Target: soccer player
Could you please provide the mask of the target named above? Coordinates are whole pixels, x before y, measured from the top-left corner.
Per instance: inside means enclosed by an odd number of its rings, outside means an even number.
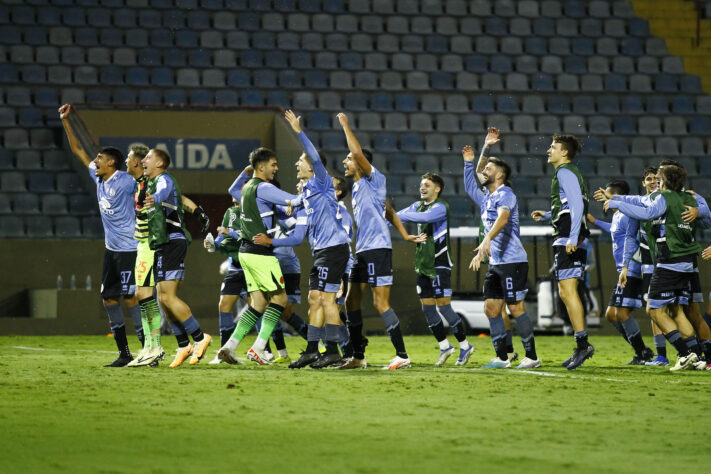
[[[686,369],[700,364],[697,354],[689,348],[685,338],[693,336],[693,328],[684,316],[682,305],[689,302],[691,277],[694,273],[696,258],[701,249],[700,245],[694,240],[695,223],[685,223],[682,216],[687,207],[698,207],[696,200],[683,190],[687,175],[683,168],[673,165],[660,166],[661,191],[653,193],[646,199],[633,199],[636,197],[614,196],[603,205],[605,209],[616,209],[633,218],[647,222],[647,235],[652,237],[656,244],[656,263],[649,289],[649,302],[650,314],[669,342],[680,352],[676,364],[670,370],[674,371]],[[668,307],[670,315],[665,311]]]
[[[105,249],[102,273],[101,295],[107,312],[112,333],[120,355],[105,367],[124,367],[132,360],[126,335],[124,317],[118,300],[123,297],[132,319],[137,334],[142,345],[145,337],[142,329],[140,308],[135,293],[135,277],[134,272],[137,242],[134,238],[135,221],[133,196],[136,185],[134,177],[121,170],[124,159],[122,152],[114,147],[103,147],[93,161],[81,145],[68,121],[68,116],[71,110],[70,106],[64,105],[58,110],[74,155],[88,168],[90,176],[97,186],[96,192],[105,235]]]
[[[333,182],[336,193],[336,197],[339,203],[337,218],[348,236],[349,242],[349,257],[345,272],[342,277],[339,292],[336,298],[336,302],[339,307],[339,314],[341,319],[341,323],[339,327],[341,338],[339,345],[344,359],[353,357],[353,349],[347,325],[347,317],[344,308],[348,286],[348,277],[355,260],[350,247],[353,237],[353,219],[344,202],[348,195],[349,191],[349,187],[344,177],[340,176],[333,176]]]
[[[442,366],[456,350],[448,341],[440,314],[448,321],[451,330],[459,344],[459,356],[455,365],[466,365],[474,350],[473,346],[467,341],[465,329],[460,318],[453,310],[451,304],[451,274],[452,262],[450,257],[449,218],[449,207],[440,197],[445,185],[444,180],[437,174],[427,173],[422,176],[419,190],[421,199],[396,214],[402,222],[413,222],[418,224],[418,234],[427,234],[426,242],[417,244],[415,254],[415,270],[417,274],[417,290],[423,312],[429,327],[440,347],[440,355],[434,366]]]
[[[322,158],[302,129],[300,123],[301,117],[294,114],[290,109],[284,115],[305,151],[296,163],[297,178],[305,181],[299,197],[290,204],[294,206],[303,205],[308,223],[308,234],[314,258],[309,280],[309,331],[307,348],[298,360],[291,363],[289,367],[295,369],[309,365],[313,368],[324,368],[341,359],[338,348],[340,316],[336,302],[336,294],[340,288],[341,278],[346,269],[350,252],[348,236],[337,218],[339,208],[332,179],[322,162]],[[321,356],[318,350],[320,328],[324,328],[326,352]],[[265,235],[255,237],[255,242],[265,241],[271,244],[271,239]]]
[[[247,353],[247,358],[261,365],[270,364],[265,353],[266,344],[275,327],[279,322],[288,300],[284,287],[284,278],[278,261],[274,254],[273,247],[257,244],[252,240],[259,234],[273,233],[277,224],[274,207],[278,205],[287,205],[297,197],[279,189],[271,183],[278,169],[276,154],[268,148],[259,147],[251,152],[249,158],[253,171],[253,176],[239,191],[234,184],[229,189],[233,197],[240,200],[241,211],[240,218],[240,230],[242,239],[239,254],[239,259],[244,272],[251,303],[239,320],[236,328],[229,340],[223,345],[218,354],[223,361],[234,364],[238,361],[236,353],[239,344],[244,337],[254,326],[259,318],[263,315],[262,325],[256,340]]]
[[[233,206],[227,209],[223,217],[222,225],[217,228],[217,237],[213,239],[211,235],[204,240],[204,247],[213,253],[216,249],[228,257],[229,265],[226,271],[220,290],[220,298],[218,306],[219,314],[219,324],[221,347],[228,341],[235,328],[233,308],[240,296],[247,293],[247,287],[244,273],[240,264],[238,255],[240,244],[240,212],[239,201],[233,198]],[[222,362],[217,355],[209,364],[213,365]],[[238,359],[236,363],[242,363]]]
[[[567,309],[574,332],[576,347],[571,357],[561,364],[571,370],[576,369],[594,354],[594,348],[588,341],[588,336],[585,326],[584,309],[578,293],[579,280],[583,274],[587,256],[586,249],[589,232],[587,225],[588,193],[587,184],[577,167],[571,162],[581,148],[581,144],[576,136],[563,134],[557,134],[552,137],[552,142],[547,152],[549,162],[554,168],[554,175],[551,185],[551,210],[547,212],[542,210],[534,210],[531,215],[535,221],[550,220],[553,227],[554,268],[560,295]]]
[[[632,258],[635,253],[640,246],[638,241],[639,221],[614,210],[611,223],[599,220],[588,214],[588,221],[605,231],[610,233],[612,240],[612,251],[618,274],[618,283],[611,296],[605,316],[633,348],[636,356],[626,365],[643,365],[654,357],[654,353],[644,344],[639,326],[635,318],[631,315],[632,311],[642,306],[642,294],[641,263]],[[606,187],[606,192],[611,195],[629,195],[630,189],[628,183],[622,180],[611,180]]]
[[[384,369],[395,370],[410,367],[411,362],[405,348],[398,317],[390,305],[389,300],[393,277],[392,273],[392,246],[387,221],[390,220],[405,240],[417,243],[424,240],[423,236],[409,236],[402,223],[389,205],[385,203],[386,187],[386,177],[372,165],[372,153],[368,150],[362,149],[350,127],[347,116],[340,112],[337,117],[344,131],[350,152],[343,162],[346,176],[354,179],[352,190],[352,205],[357,229],[356,238],[356,260],[350,273],[348,290],[346,301],[349,332],[354,349],[354,356],[346,360],[341,369],[366,368],[367,364],[365,357],[365,348],[367,341],[362,334],[363,323],[361,309],[361,302],[366,286],[370,285],[373,296],[373,304],[382,319],[397,353]]]
[[[190,236],[184,225],[183,218],[183,207],[180,190],[176,181],[167,170],[171,162],[170,156],[166,151],[152,148],[143,160],[144,172],[148,180],[144,204],[148,218],[148,240],[150,248],[154,251],[154,271],[159,302],[163,306],[179,345],[176,355],[169,367],[174,368],[180,366],[191,355],[190,364],[195,365],[203,358],[212,340],[210,334],[203,333],[198,322],[187,304],[176,295],[179,284],[184,278],[184,261]],[[190,343],[187,333],[192,336],[194,344]]]
[[[500,132],[494,128],[489,128],[479,161],[474,169],[475,154],[469,145],[461,150],[464,161],[464,182],[466,191],[479,207],[486,234],[476,250],[477,254],[473,259],[470,266],[476,272],[485,257],[489,257],[489,266],[484,283],[485,313],[489,321],[492,339],[497,356],[483,368],[511,368],[507,350],[505,324],[501,314],[506,303],[510,315],[516,320],[526,355],[516,368],[525,369],[541,367],[541,362],[537,356],[532,322],[527,314],[524,299],[527,292],[527,278],[528,270],[527,255],[520,240],[518,204],[510,184],[511,169],[507,163],[499,158],[489,157],[490,147],[499,142]],[[479,178],[482,186],[476,185]]]

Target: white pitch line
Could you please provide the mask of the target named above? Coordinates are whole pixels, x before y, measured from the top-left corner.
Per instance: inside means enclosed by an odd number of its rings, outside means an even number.
[[[67,349],[40,348],[23,346],[22,346],[10,346],[15,349],[34,351],[50,351],[73,352],[77,352],[98,353],[114,354],[117,352],[115,351],[89,350]]]

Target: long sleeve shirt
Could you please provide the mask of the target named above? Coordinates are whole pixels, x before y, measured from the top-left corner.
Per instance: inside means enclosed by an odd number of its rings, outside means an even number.
[[[556,171],[558,179],[562,206],[562,210],[569,210],[570,214],[571,224],[570,235],[567,237],[557,237],[552,246],[577,245],[581,227],[584,217],[584,205],[582,193],[577,176],[567,168],[558,168]]]

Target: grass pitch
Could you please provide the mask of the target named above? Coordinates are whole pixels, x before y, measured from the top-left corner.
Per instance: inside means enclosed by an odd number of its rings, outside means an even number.
[[[415,364],[411,369],[389,372],[376,367],[355,371],[322,370],[248,366],[208,366],[206,359],[198,365],[169,369],[164,361],[159,368],[113,369],[100,367],[114,358],[113,341],[103,337],[0,337],[0,419],[3,432],[0,457],[3,472],[279,472],[597,472],[701,472],[710,461],[709,443],[711,372],[670,373],[666,367],[621,367],[633,354],[618,336],[592,337],[597,353],[583,367],[571,373],[559,365],[573,350],[572,337],[536,337],[543,368],[529,371],[476,369],[494,356],[489,338],[471,338],[477,350],[466,368],[453,367],[456,354],[443,369],[431,367],[439,352],[432,336],[405,337],[409,353]],[[373,337],[367,351],[368,363],[381,365],[392,356],[392,346],[386,337]],[[297,338],[286,339],[291,354],[296,357],[305,344]],[[176,341],[167,337],[163,341],[171,359]],[[241,348],[247,349],[252,340],[245,340]]]

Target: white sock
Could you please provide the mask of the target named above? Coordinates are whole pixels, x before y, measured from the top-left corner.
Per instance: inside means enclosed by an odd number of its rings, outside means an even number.
[[[240,341],[232,337],[230,337],[226,343],[225,342],[224,348],[228,350],[235,351],[238,347]]]
[[[288,351],[285,349],[281,349],[283,350],[278,350],[278,353],[280,357],[288,357]]]
[[[470,345],[467,339],[464,340],[459,342],[459,345],[460,349],[466,350],[469,349]]]
[[[261,352],[265,350],[267,342],[267,340],[260,337],[257,337],[257,338],[252,347],[255,351]]]
[[[450,346],[449,342],[446,338],[443,340],[438,342],[441,350],[445,350],[449,348]]]

